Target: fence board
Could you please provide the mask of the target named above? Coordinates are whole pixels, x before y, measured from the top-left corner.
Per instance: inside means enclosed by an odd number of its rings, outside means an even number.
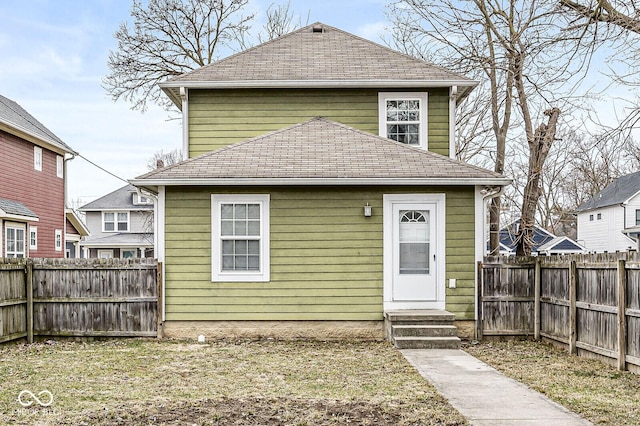
[[[157,263],[150,259],[111,259],[107,260],[85,259],[32,259],[17,261],[13,259],[0,259],[0,342],[26,337],[30,331],[39,336],[157,336],[158,316],[158,282]],[[32,291],[28,292],[29,284],[32,284]]]
[[[640,255],[636,253],[614,253],[608,254],[538,257],[540,298],[535,300],[536,270],[534,258],[496,257],[486,257],[481,266],[480,300],[482,316],[479,328],[487,336],[522,336],[537,335],[536,318],[539,322],[539,335],[567,345],[570,351],[577,351],[579,355],[591,353],[616,360],[619,368],[624,369],[629,363],[640,367],[640,316],[635,314],[640,313]],[[573,279],[575,288],[570,287]]]

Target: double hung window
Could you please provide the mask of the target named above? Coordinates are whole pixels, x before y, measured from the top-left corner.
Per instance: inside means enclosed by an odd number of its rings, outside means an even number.
[[[21,227],[6,226],[5,231],[5,256],[8,258],[23,258],[26,256],[25,247],[25,229]]]
[[[388,92],[379,94],[379,133],[380,135],[408,145],[427,149],[427,135],[426,131],[427,121],[427,93]]]
[[[103,212],[103,232],[129,232],[129,212]]]
[[[269,281],[269,195],[212,195],[212,281]]]

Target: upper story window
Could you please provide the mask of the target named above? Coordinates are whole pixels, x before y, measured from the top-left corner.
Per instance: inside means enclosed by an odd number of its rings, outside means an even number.
[[[427,149],[427,93],[409,92],[384,92],[379,94],[379,135],[385,137],[389,138],[408,145]]]
[[[597,215],[597,220],[601,220],[602,219],[602,215],[603,214],[599,213]]]
[[[42,148],[37,146],[34,146],[34,169],[38,171],[42,171]]]
[[[269,195],[212,195],[212,281],[269,281]]]
[[[133,197],[132,201],[134,205],[149,205],[153,204],[153,200],[151,198],[144,196],[139,195],[139,194],[134,192],[132,196]]]
[[[23,227],[13,226],[7,225],[5,229],[5,256],[8,258],[23,258],[26,256],[25,245],[25,228]]]
[[[594,215],[592,214],[589,215],[589,220],[592,221],[594,220]]]
[[[57,156],[56,159],[56,173],[57,177],[62,178],[64,177],[64,161],[62,156]]]
[[[56,228],[54,237],[55,251],[62,251],[62,230]]]
[[[30,226],[29,229],[30,231],[29,246],[31,250],[37,250],[37,227],[33,226]]]
[[[103,232],[129,232],[129,212],[103,212]]]
[[[635,212],[635,224],[636,226],[640,226],[640,209],[636,209]]]

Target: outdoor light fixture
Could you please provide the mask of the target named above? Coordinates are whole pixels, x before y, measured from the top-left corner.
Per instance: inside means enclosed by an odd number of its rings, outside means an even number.
[[[372,208],[369,204],[368,201],[367,203],[364,207],[364,216],[367,217],[371,217],[372,213]]]

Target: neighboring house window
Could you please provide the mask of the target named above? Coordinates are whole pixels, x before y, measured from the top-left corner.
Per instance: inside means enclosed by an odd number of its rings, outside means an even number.
[[[386,137],[408,145],[427,149],[427,93],[389,92],[379,93],[379,132],[380,136]]]
[[[635,212],[635,222],[636,226],[640,226],[640,209],[636,209]]]
[[[269,195],[212,195],[212,281],[269,281]]]
[[[56,171],[57,177],[62,178],[64,177],[64,161],[62,156],[57,156],[56,159]]]
[[[98,258],[103,259],[109,259],[113,258],[113,251],[111,250],[98,250],[97,252]]]
[[[153,204],[153,201],[149,198],[144,196],[140,196],[138,193],[134,193],[133,196],[133,204],[136,205],[148,205]]]
[[[103,232],[129,232],[129,212],[103,212]]]
[[[135,249],[131,250],[122,250],[121,257],[126,259],[127,258],[136,258],[136,254],[137,250]]]
[[[5,256],[8,258],[24,258],[26,254],[25,251],[25,229],[21,227],[7,226],[5,230]]]
[[[28,229],[30,229],[29,246],[31,250],[37,250],[37,227],[32,226]]]
[[[34,169],[38,171],[42,171],[42,148],[37,146],[34,146]]]
[[[603,214],[599,213],[597,215],[597,220],[601,220],[602,219],[602,215]]]
[[[55,235],[54,239],[55,243],[55,251],[62,251],[62,230],[56,229],[55,231]]]
[[[589,220],[592,221],[594,220],[594,215],[592,214],[589,215]]]

